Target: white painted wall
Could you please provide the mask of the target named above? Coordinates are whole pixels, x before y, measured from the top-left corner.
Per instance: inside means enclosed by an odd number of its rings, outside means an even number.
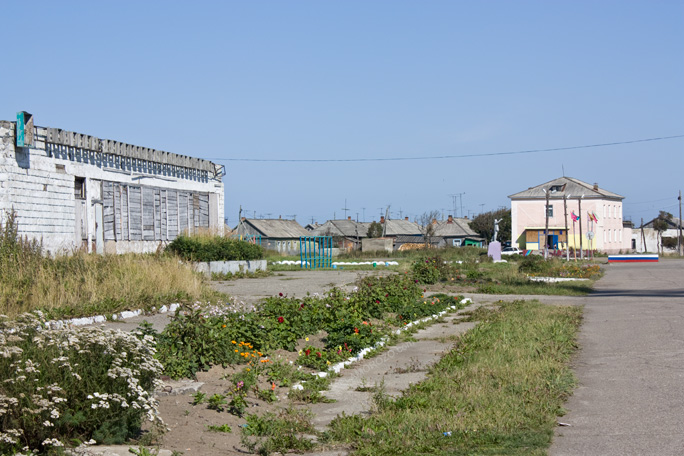
[[[54,145],[46,143],[46,128],[36,128],[36,143],[34,147],[14,149],[14,122],[0,121],[0,219],[4,224],[6,211],[16,210],[20,234],[43,241],[44,247],[54,253],[63,253],[84,247],[91,251],[95,248],[96,226],[95,205],[102,200],[101,188],[102,181],[106,181],[187,191],[209,193],[210,197],[209,220],[218,232],[223,232],[224,188],[221,180],[211,179],[170,177],[159,172],[136,172],[106,167],[86,157],[94,153],[71,147],[58,146],[61,154],[53,154]],[[104,250],[113,253],[155,251],[159,246],[159,241],[108,241]],[[76,177],[86,177],[85,219],[87,227],[87,241],[82,243],[80,229],[77,225],[76,205],[82,202],[75,197],[74,186]]]

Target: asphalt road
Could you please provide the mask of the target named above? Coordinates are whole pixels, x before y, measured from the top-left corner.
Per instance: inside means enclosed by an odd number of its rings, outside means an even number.
[[[684,455],[684,260],[664,260],[656,263],[612,264],[606,267],[606,274],[595,286],[595,292],[584,299],[585,317],[579,337],[581,350],[573,365],[580,384],[566,405],[568,413],[559,420],[571,426],[558,427],[550,452],[554,456],[579,455],[661,455]]]

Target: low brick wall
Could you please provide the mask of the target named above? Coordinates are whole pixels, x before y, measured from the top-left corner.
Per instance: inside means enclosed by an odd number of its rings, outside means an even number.
[[[213,273],[248,273],[253,273],[259,270],[263,271],[267,270],[267,260],[248,260],[246,261],[219,261],[195,263],[193,267],[197,272],[201,272],[209,276]]]

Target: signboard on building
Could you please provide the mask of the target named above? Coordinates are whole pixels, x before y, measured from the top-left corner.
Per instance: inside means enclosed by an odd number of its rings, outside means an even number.
[[[16,147],[28,147],[34,145],[34,123],[32,114],[23,111],[17,113],[16,132]]]

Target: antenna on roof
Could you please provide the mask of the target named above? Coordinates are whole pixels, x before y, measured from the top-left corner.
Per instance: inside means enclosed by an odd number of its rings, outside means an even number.
[[[565,177],[564,166],[562,163],[562,173],[563,177]]]

